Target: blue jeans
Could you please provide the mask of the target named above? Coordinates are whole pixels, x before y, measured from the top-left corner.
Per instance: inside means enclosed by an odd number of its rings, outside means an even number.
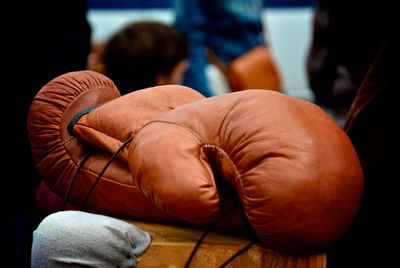
[[[213,94],[210,88],[206,77],[205,70],[208,63],[205,54],[205,49],[208,48],[214,51],[214,52],[222,62],[227,63],[254,47],[265,43],[263,35],[262,16],[263,4],[263,0],[193,0],[189,1],[183,0],[174,0],[174,5],[176,16],[174,24],[186,36],[190,51],[189,60],[190,65],[188,70],[185,75],[183,84],[197,90],[208,98]]]

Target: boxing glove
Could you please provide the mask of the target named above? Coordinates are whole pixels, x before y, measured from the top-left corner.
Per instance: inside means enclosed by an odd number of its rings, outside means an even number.
[[[159,207],[172,216],[194,223],[204,223],[215,220],[221,215],[221,207],[224,202],[223,193],[227,187],[218,187],[226,182],[237,194],[248,221],[256,233],[268,248],[291,253],[304,253],[322,249],[340,237],[350,225],[359,207],[363,186],[363,176],[357,155],[347,135],[320,107],[308,101],[269,90],[259,90],[253,89],[212,97],[183,105],[150,122],[138,131],[129,148],[128,161],[132,175],[140,190]]]
[[[135,92],[122,96],[111,80],[101,74],[90,71],[79,71],[65,74],[55,78],[43,87],[37,94],[31,104],[28,121],[28,127],[32,150],[38,170],[47,186],[64,201],[67,208],[79,209],[123,217],[135,217],[144,219],[173,220],[170,216],[158,208],[140,192],[131,176],[124,151],[114,159],[111,159],[116,150],[134,133],[135,129],[128,126],[139,126],[180,104],[200,99],[204,97],[193,90],[181,91],[189,94],[179,98],[175,93],[180,91],[180,87],[162,88],[158,94],[149,94],[153,89]],[[78,136],[80,129],[86,126],[79,122],[86,122],[94,119],[100,126],[101,131],[97,130],[95,125],[87,127],[86,135]],[[104,109],[106,114],[97,121],[96,109]],[[123,128],[129,129],[130,133],[120,128],[115,130],[113,123],[118,123]]]

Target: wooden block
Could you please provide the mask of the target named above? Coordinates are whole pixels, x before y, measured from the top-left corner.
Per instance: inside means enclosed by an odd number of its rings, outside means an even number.
[[[179,268],[184,267],[196,243],[205,231],[203,228],[144,222],[139,221],[127,220],[127,221],[144,230],[149,232],[152,237],[152,241],[149,247],[138,259],[138,268],[162,267],[173,268]],[[326,254],[321,254],[306,256],[298,256],[283,254],[263,247],[256,243],[226,266],[227,267],[244,267],[248,268],[253,267],[278,268],[326,268]],[[193,258],[190,266],[191,268],[210,267],[220,267],[223,263],[251,241],[250,236],[236,234],[232,234],[212,231],[204,239]]]

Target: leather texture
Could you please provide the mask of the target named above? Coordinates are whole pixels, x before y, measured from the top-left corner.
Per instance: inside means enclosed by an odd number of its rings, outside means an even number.
[[[115,134],[115,131],[108,122],[102,125],[104,132],[111,135],[101,135],[94,130],[95,134],[77,138],[67,131],[67,126],[77,113],[92,106],[101,104],[107,109],[107,103],[113,100],[117,101],[113,107],[114,111],[107,110],[110,122],[132,122],[128,125],[145,124],[146,120],[172,109],[186,101],[193,101],[203,97],[194,90],[185,91],[188,97],[172,98],[163,87],[156,98],[146,100],[151,102],[150,106],[145,105],[140,96],[136,106],[129,99],[138,95],[143,97],[143,92],[129,94],[121,97],[119,92],[111,80],[98,73],[89,71],[67,73],[52,80],[39,91],[32,102],[29,115],[28,124],[31,146],[39,172],[48,187],[61,198],[68,199],[67,208],[80,208],[90,189],[114,152],[113,149],[119,147],[131,133],[127,133],[120,129],[120,134]],[[154,205],[139,191],[130,173],[127,163],[116,158],[109,166],[99,180],[84,209],[93,212],[119,216],[125,216],[130,215],[136,218],[162,220],[172,220],[172,218]],[[125,114],[119,105],[121,101],[126,105],[131,105],[135,112]],[[140,122],[129,116],[139,114],[143,115]],[[99,146],[110,142],[110,148],[101,150]],[[78,172],[79,161],[84,162]],[[112,112],[118,112],[116,117],[111,116]],[[143,113],[150,111],[147,118]],[[175,86],[174,90],[179,90],[180,86]],[[110,139],[102,140],[105,136]],[[92,144],[85,141],[92,140]],[[70,187],[68,198],[67,192]],[[73,179],[76,172],[77,176]],[[86,156],[87,160],[83,161]]]
[[[110,80],[89,70],[61,75],[42,88],[33,101],[30,113],[29,128],[33,150],[39,171],[50,188],[61,196],[65,195],[79,161],[86,153],[91,152],[90,156],[82,166],[77,177],[70,190],[70,202],[81,204],[110,157],[119,150],[125,141],[129,141],[101,176],[84,209],[128,217],[166,221],[176,220],[197,224],[206,224],[218,220],[226,210],[233,208],[239,203],[247,221],[266,247],[280,251],[302,253],[321,250],[339,238],[348,228],[358,210],[363,187],[363,176],[357,155],[347,135],[321,108],[311,102],[270,90],[250,89],[213,97],[205,98],[194,90],[184,86],[170,85],[144,89],[121,96]],[[76,114],[96,104],[103,104],[83,114],[77,119]],[[73,135],[65,130],[75,116],[74,125],[70,125]],[[238,216],[225,226],[237,224]]]

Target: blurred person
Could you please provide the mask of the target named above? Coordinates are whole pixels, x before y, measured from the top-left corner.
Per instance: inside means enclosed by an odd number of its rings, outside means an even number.
[[[397,167],[397,158],[393,153],[393,148],[400,148],[395,128],[398,121],[399,113],[397,109],[397,74],[400,57],[398,49],[400,44],[394,35],[386,39],[376,57],[358,91],[349,113],[348,119],[346,120],[345,129],[356,149],[364,172],[364,190],[360,210],[348,233],[327,251],[328,268],[357,267],[395,267],[397,250],[396,244],[399,232],[396,212],[398,208]]]
[[[96,48],[89,61],[89,69],[97,71],[109,77],[116,84],[122,95],[129,92],[158,85],[173,84],[182,84],[183,77],[184,73],[188,67],[188,49],[187,44],[182,34],[172,26],[160,22],[152,21],[139,21],[128,24],[112,35],[108,41],[103,45],[97,44]]]
[[[386,0],[357,2],[338,0],[318,0],[315,12],[314,37],[308,61],[310,83],[317,100],[321,105],[333,110],[335,119],[339,119],[355,147],[361,163],[364,175],[364,188],[360,210],[349,231],[338,241],[327,249],[327,268],[366,267],[392,267],[396,265],[397,248],[393,246],[397,241],[398,234],[397,205],[397,159],[393,152],[393,148],[399,148],[395,128],[398,121],[399,113],[397,109],[398,65],[400,59],[399,42],[396,37],[393,4]],[[339,113],[342,108],[344,113]]]
[[[310,88],[315,98],[316,103],[325,108],[342,127],[357,91],[361,84],[385,36],[386,32],[382,26],[386,24],[385,8],[382,4],[376,5],[375,1],[367,0],[362,3],[356,2],[324,0],[316,0],[312,30],[313,34],[306,62],[307,75]]]
[[[7,130],[3,134],[6,155],[3,170],[12,176],[4,176],[2,183],[3,194],[1,202],[3,215],[1,226],[5,233],[5,250],[2,251],[8,267],[29,267],[30,259],[30,251],[32,231],[40,219],[36,212],[34,194],[40,178],[37,172],[31,151],[27,130],[27,120],[28,112],[32,99],[42,86],[51,79],[68,71],[85,69],[87,57],[90,50],[91,29],[86,17],[87,6],[85,1],[69,1],[65,0],[55,1],[46,0],[42,1],[13,1],[7,2],[7,10],[17,11],[18,15],[15,21],[7,21],[3,37],[9,41],[5,43],[3,62],[5,68],[4,81],[3,85],[5,89],[3,97],[7,102],[7,108],[3,113]]]
[[[207,49],[212,51],[224,65],[228,65],[230,62],[254,48],[260,46],[267,46],[262,22],[263,0],[195,0],[191,1],[179,0],[174,0],[175,19],[174,24],[180,31],[184,33],[189,45],[189,69],[185,74],[183,84],[190,87],[194,88],[207,97],[211,96],[215,94],[206,73],[206,69],[209,64],[206,54]]]

